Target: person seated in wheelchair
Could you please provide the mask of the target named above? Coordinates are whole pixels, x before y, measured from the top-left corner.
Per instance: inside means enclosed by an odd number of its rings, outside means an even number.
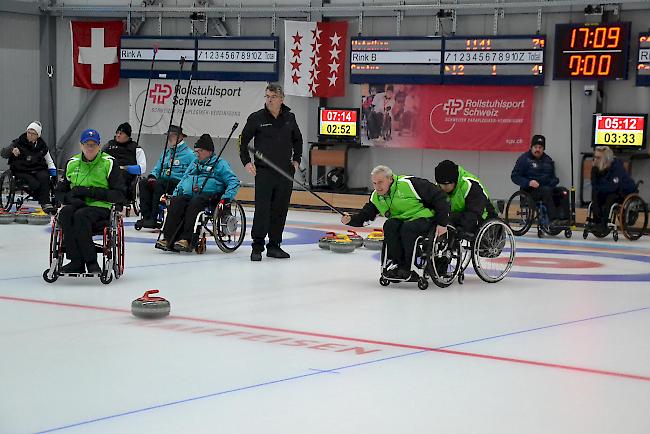
[[[50,198],[51,177],[56,178],[57,174],[56,167],[45,142],[41,137],[42,127],[37,120],[28,125],[25,132],[18,137],[8,146],[1,151],[1,156],[8,159],[9,166],[13,175],[17,180],[25,183],[29,192],[40,204],[44,212],[52,214],[55,210]]]
[[[535,201],[541,201],[546,208],[549,221],[554,226],[566,225],[569,217],[569,206],[567,190],[558,186],[559,180],[555,172],[555,165],[553,159],[545,152],[546,140],[544,135],[533,135],[531,142],[530,150],[519,156],[511,173],[511,180],[523,190],[529,193]]]
[[[58,221],[63,233],[63,242],[69,263],[61,268],[62,273],[87,273],[98,274],[102,271],[97,259],[97,254],[93,238],[93,228],[100,224],[109,220],[113,204],[121,204],[124,199],[124,185],[120,170],[113,157],[100,150],[100,135],[96,130],[88,129],[81,133],[80,142],[81,153],[73,156],[67,163],[63,179],[57,184],[56,191],[57,201],[62,204],[57,216]]]
[[[346,213],[341,217],[341,222],[346,225],[359,227],[381,215],[387,218],[383,226],[388,268],[384,272],[385,277],[403,280],[411,278],[411,262],[417,238],[427,234],[435,227],[437,235],[444,235],[447,231],[449,205],[442,190],[428,180],[411,176],[394,175],[389,167],[381,165],[374,168],[371,173],[371,178],[374,188],[369,200],[359,212],[353,215]]]
[[[194,154],[185,142],[186,136],[180,126],[170,125],[168,132],[167,149],[159,158],[151,173],[147,178],[140,181],[140,205],[141,219],[139,223],[146,228],[160,228],[157,218],[159,211],[161,196],[174,190],[189,167],[195,162],[196,158]]]
[[[452,161],[443,159],[435,168],[435,181],[448,196],[450,203],[450,222],[465,239],[472,239],[481,223],[489,218],[497,217],[497,213],[490,200],[488,191],[482,184],[480,179]]]
[[[162,231],[164,236],[156,244],[156,248],[166,250],[191,251],[197,215],[210,205],[211,200],[219,199],[217,207],[222,210],[234,199],[240,186],[240,181],[226,160],[220,158],[214,154],[214,145],[211,137],[207,134],[203,134],[195,143],[194,148],[197,158],[182,177],[168,203],[167,214]]]
[[[126,187],[127,202],[134,200],[132,186],[136,178],[140,175],[146,172],[146,157],[143,149],[131,138],[132,128],[128,121],[119,125],[116,130],[114,138],[109,141],[103,148],[102,151],[112,156],[119,167],[124,180],[124,184]]]
[[[591,173],[592,200],[591,209],[591,224],[599,226],[606,231],[610,209],[616,203],[621,203],[628,194],[638,192],[637,186],[625,168],[623,162],[619,159],[614,157],[613,151],[607,146],[597,146],[594,152],[594,162]]]

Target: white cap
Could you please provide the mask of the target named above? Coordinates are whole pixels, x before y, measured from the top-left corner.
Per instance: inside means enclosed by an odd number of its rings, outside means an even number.
[[[31,123],[30,123],[27,128],[26,131],[31,129],[35,131],[40,138],[42,131],[42,127],[40,123],[41,122],[35,121]]]

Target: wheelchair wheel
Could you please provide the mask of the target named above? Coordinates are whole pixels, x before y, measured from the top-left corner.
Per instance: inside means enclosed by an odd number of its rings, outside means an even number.
[[[472,250],[471,257],[474,269],[479,277],[484,281],[488,283],[494,283],[503,279],[511,269],[514,262],[516,250],[514,235],[509,226],[497,219],[492,219],[485,222],[480,228],[472,244]]]
[[[511,229],[513,234],[517,236],[521,236],[527,233],[531,227],[534,221],[536,209],[535,202],[529,194],[523,191],[516,191],[509,199],[506,205],[504,216],[505,222]]]
[[[125,249],[124,226],[122,216],[116,212],[117,223],[116,228],[115,246],[114,255],[115,262],[114,263],[115,278],[118,279],[123,275],[125,267]]]
[[[134,186],[132,187],[132,191],[133,191],[131,204],[130,208],[132,209],[135,216],[139,216],[140,214],[139,202],[140,200],[140,189],[139,185],[140,177],[136,177],[134,182]]]
[[[450,286],[456,278],[461,267],[462,259],[460,241],[456,238],[456,234],[454,230],[450,228],[445,235],[441,236],[437,235],[434,230],[428,238],[430,244],[424,248],[428,256],[424,271],[429,275],[436,286],[443,288]]]
[[[100,280],[102,284],[109,284],[111,283],[113,279],[113,275],[112,270],[105,270],[107,271],[103,271],[100,275]]]
[[[627,196],[621,205],[618,216],[621,231],[626,238],[630,240],[637,240],[644,234],[648,224],[648,205],[638,194],[634,193]]]
[[[44,271],[42,275],[43,279],[48,283],[52,283],[56,281],[58,278],[59,277],[57,273],[54,273],[50,279],[49,274],[50,270],[49,268],[45,270]]]
[[[234,199],[223,211],[214,213],[212,224],[213,228],[214,238],[217,245],[223,252],[229,253],[235,251],[243,242],[246,232],[246,218],[244,210],[241,204]]]
[[[15,193],[15,184],[13,176],[11,170],[5,170],[0,177],[0,208],[2,208],[8,212],[14,203]]]
[[[381,278],[380,276],[379,282],[381,286],[388,286],[390,283],[390,281],[386,278],[382,276]]]

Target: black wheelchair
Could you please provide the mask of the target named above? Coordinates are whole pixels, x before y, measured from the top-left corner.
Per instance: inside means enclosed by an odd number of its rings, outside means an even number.
[[[111,208],[109,220],[100,222],[93,229],[93,235],[103,237],[95,242],[95,247],[97,252],[102,254],[102,270],[98,277],[103,284],[109,284],[114,279],[119,279],[125,271],[125,250],[124,227],[120,206],[115,205]],[[95,277],[99,275],[90,273],[65,273],[61,272],[65,254],[65,246],[63,240],[63,233],[58,223],[58,213],[53,220],[50,241],[49,266],[43,273],[43,279],[49,283],[55,282],[60,276],[77,277]]]
[[[476,273],[480,279],[488,283],[495,283],[506,277],[514,262],[516,251],[515,239],[512,230],[503,222],[499,219],[488,219],[481,224],[475,234],[468,234],[456,230],[453,226],[449,226],[446,234],[438,236],[434,228],[425,236],[419,237],[416,242],[411,263],[412,274],[417,275],[417,279],[397,279],[388,277],[386,273],[390,270],[391,265],[386,259],[386,247],[385,242],[382,249],[381,262],[381,276],[379,281],[382,286],[387,286],[391,283],[410,281],[416,281],[421,291],[429,287],[428,279],[432,280],[435,285],[442,288],[448,287],[457,279],[460,284],[464,283],[466,269],[471,262]]]
[[[550,221],[546,207],[541,200],[534,200],[531,194],[523,190],[519,190],[510,197],[506,205],[504,215],[505,222],[511,229],[514,235],[519,236],[525,235],[530,229],[534,223],[537,223],[537,235],[540,239],[544,234],[555,236],[564,231],[564,236],[571,239],[572,233],[571,227],[567,225],[555,225]],[[555,201],[568,200],[568,190],[562,188],[554,196],[561,194],[563,197]]]
[[[594,220],[592,207],[592,203],[589,204],[586,222],[583,233],[583,238],[587,239],[589,233],[593,234],[598,238],[603,238],[611,233],[614,241],[618,241],[619,235],[619,229],[628,240],[638,240],[646,231],[648,224],[648,204],[636,193],[630,193],[619,203],[614,203],[610,208],[608,215],[606,224],[597,224]],[[642,181],[637,182],[637,190],[639,185]]]
[[[19,179],[16,178],[10,169],[6,169],[0,176],[0,207],[9,213],[12,207],[15,207],[15,211],[18,211],[26,201],[32,198],[32,194],[28,189],[26,184]],[[50,203],[55,204],[54,190],[56,183],[56,177],[50,177],[50,184],[49,188],[50,198]]]
[[[125,206],[125,214],[128,218],[131,214],[132,211],[135,216],[140,216],[140,190],[139,183],[141,179],[142,179],[140,175],[136,175],[133,180],[128,187],[129,189],[127,197],[128,202]]]

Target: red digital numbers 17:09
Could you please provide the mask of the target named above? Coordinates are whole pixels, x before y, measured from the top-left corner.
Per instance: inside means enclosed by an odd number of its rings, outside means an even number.
[[[598,27],[594,28],[584,27],[580,27],[572,29],[571,36],[570,48],[577,48],[608,49],[619,48],[621,29],[620,27]]]

